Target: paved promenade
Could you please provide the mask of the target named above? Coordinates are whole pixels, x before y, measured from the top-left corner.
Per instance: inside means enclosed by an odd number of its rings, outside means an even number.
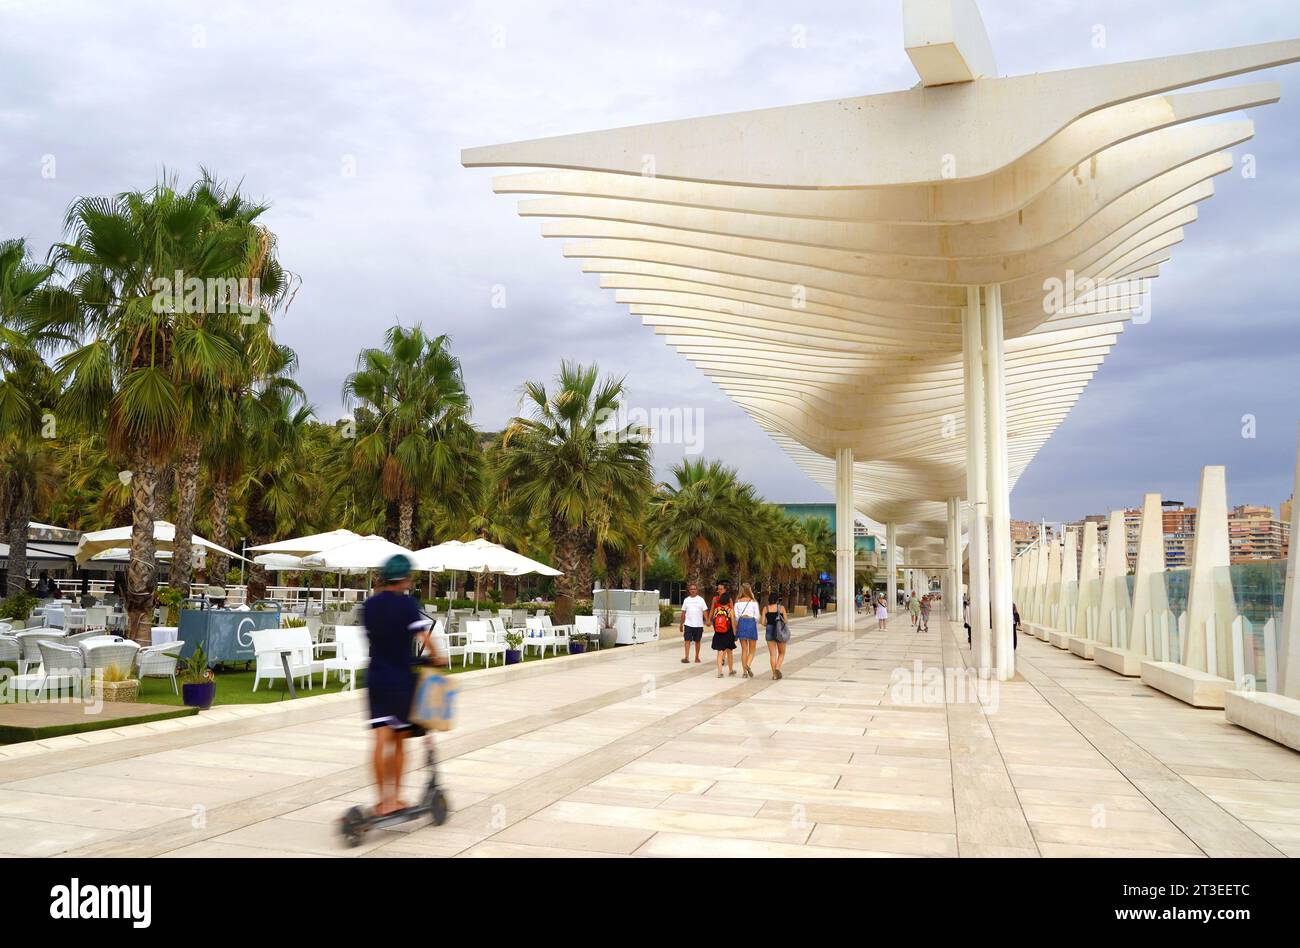
[[[935,619],[928,634],[914,633],[901,615],[881,634],[869,620],[850,642],[833,631],[833,619],[797,621],[784,681],[771,681],[763,648],[752,680],[716,678],[711,664],[682,665],[676,641],[463,676],[460,727],[439,741],[441,771],[454,812],[443,828],[423,824],[371,834],[359,849],[343,848],[335,823],[353,802],[370,802],[367,737],[356,695],[331,695],[281,705],[223,708],[198,716],[0,749],[0,853],[19,855],[208,856],[747,856],[1300,856],[1300,755],[1225,723],[1221,712],[1196,710],[1033,639],[1021,638],[1019,678],[991,689],[968,676],[964,634]],[[409,776],[413,798],[422,779],[418,753]]]

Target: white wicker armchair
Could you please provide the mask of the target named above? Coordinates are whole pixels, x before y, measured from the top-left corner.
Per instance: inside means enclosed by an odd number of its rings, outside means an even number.
[[[138,651],[138,673],[140,678],[157,677],[170,679],[174,693],[178,693],[176,674],[181,651],[185,643],[181,641],[143,647]]]

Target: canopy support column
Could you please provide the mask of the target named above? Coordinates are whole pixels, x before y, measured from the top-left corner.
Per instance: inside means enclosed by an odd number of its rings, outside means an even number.
[[[984,322],[988,457],[990,592],[995,663],[999,680],[1007,680],[1013,677],[1015,668],[1012,615],[1008,450],[1003,316],[1000,285],[995,284],[985,287],[986,312]]]
[[[949,621],[961,622],[961,550],[960,497],[950,497],[948,502],[947,564],[948,568],[948,581],[945,596]]]
[[[886,527],[887,561],[887,602],[889,611],[894,612],[898,609],[897,595],[898,589],[897,582],[898,560],[896,545],[896,525],[891,521]]]
[[[853,452],[851,448],[837,448],[836,456],[836,611],[838,631],[850,633],[854,630],[856,613],[854,597],[855,564],[854,509],[854,483]]]
[[[967,498],[970,505],[969,536],[969,594],[971,610],[972,650],[977,669],[984,675],[993,667],[993,654],[989,626],[990,604],[989,596],[987,456],[981,300],[979,287],[967,287],[967,307],[963,311],[963,338],[964,400],[967,447]]]

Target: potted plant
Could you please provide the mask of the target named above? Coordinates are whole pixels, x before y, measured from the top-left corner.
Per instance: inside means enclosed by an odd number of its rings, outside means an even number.
[[[31,613],[38,604],[39,600],[32,594],[25,592],[19,592],[0,601],[0,620],[13,620],[18,627],[30,618]]]
[[[570,633],[569,640],[569,653],[573,655],[585,653],[588,635],[584,633],[575,630]]]
[[[216,687],[214,674],[208,666],[207,656],[201,645],[196,645],[194,651],[188,659],[184,659],[181,664],[182,698],[184,706],[205,710],[211,707],[215,698]]]
[[[101,670],[102,674],[95,676],[96,688],[104,702],[134,703],[138,699],[139,680],[131,677],[131,666],[124,668],[117,665],[111,665]]]
[[[516,628],[507,630],[505,637],[506,650],[505,655],[505,665],[522,663],[521,647],[524,639],[524,630]]]
[[[599,638],[599,649],[611,648],[617,646],[618,632],[611,610],[607,608],[603,612]]]
[[[159,605],[165,607],[166,611],[164,624],[168,626],[178,626],[180,611],[184,598],[180,590],[168,587],[158,590],[157,597]]]

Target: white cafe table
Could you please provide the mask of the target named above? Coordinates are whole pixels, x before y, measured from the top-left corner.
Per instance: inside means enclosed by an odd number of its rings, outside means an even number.
[[[169,643],[177,641],[178,635],[178,627],[157,626],[152,628],[151,637],[151,644],[156,645]]]

